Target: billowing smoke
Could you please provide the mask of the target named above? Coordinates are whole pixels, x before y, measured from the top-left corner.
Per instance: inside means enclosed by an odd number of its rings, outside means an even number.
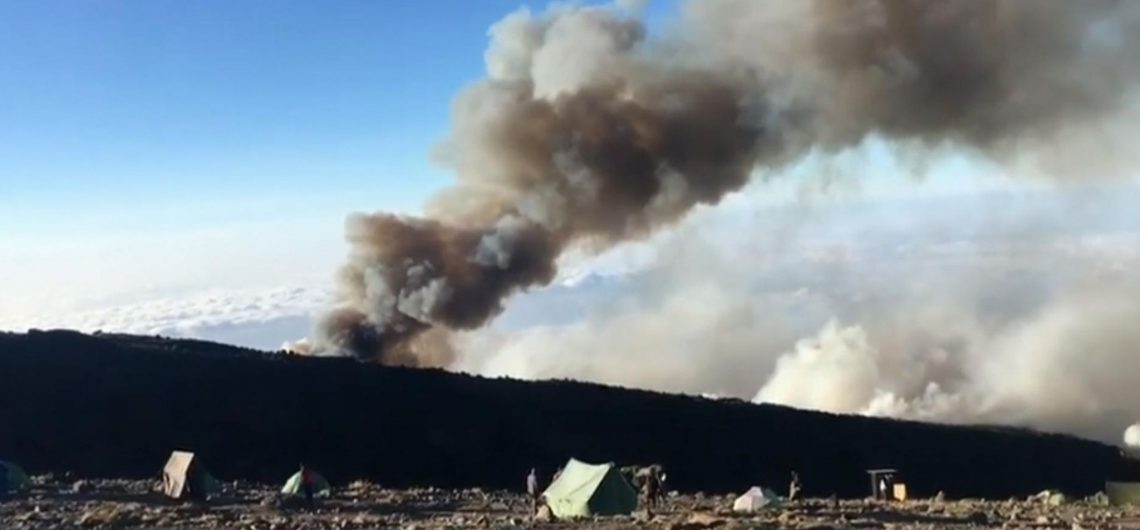
[[[500,313],[510,295],[553,280],[559,257],[570,249],[599,250],[644,237],[679,221],[697,205],[714,205],[758,174],[769,178],[809,154],[837,152],[875,135],[916,152],[952,147],[975,151],[1011,165],[1068,177],[1084,169],[1119,137],[1094,142],[1131,103],[1140,64],[1133,55],[1140,33],[1140,4],[1123,1],[1037,0],[865,1],[703,0],[685,4],[682,17],[669,33],[651,34],[628,6],[556,7],[542,14],[519,10],[491,28],[486,78],[465,89],[454,102],[452,132],[438,153],[455,171],[459,182],[432,201],[426,219],[382,214],[356,215],[347,222],[351,256],[341,275],[341,303],[318,325],[317,349],[345,351],[389,364],[448,365],[456,361],[448,331],[478,328]]]
[[[949,333],[943,328],[930,328],[944,337],[908,337],[906,342],[892,344],[890,332],[878,329],[880,341],[868,341],[868,326],[826,327],[818,338],[799,342],[794,351],[781,356],[770,378],[755,396],[757,400],[834,411],[938,421],[1014,424],[1117,441],[1120,427],[1135,416],[1135,403],[1140,402],[1140,369],[1134,368],[1132,348],[1140,341],[1140,334],[1132,324],[1139,309],[1129,293],[1094,292],[1077,295],[1067,293],[1017,319],[996,326],[975,322],[972,328]],[[896,315],[895,323],[907,327],[906,318]],[[903,333],[913,333],[919,328],[903,327]],[[948,345],[935,338],[951,339]]]
[[[601,280],[584,317],[508,328],[503,326],[457,336],[462,348],[459,370],[534,379],[573,378],[663,391],[721,395],[811,409],[955,423],[994,423],[1073,433],[1119,444],[1122,429],[1140,415],[1140,365],[1136,361],[1140,330],[1140,223],[1133,214],[1140,205],[1140,189],[1124,185],[1102,193],[1039,192],[916,200],[796,204],[784,211],[763,206],[727,214],[724,209],[701,209],[657,245],[650,269]],[[584,289],[546,290],[520,299],[525,311],[564,306]],[[749,192],[766,193],[769,187],[754,186]]]

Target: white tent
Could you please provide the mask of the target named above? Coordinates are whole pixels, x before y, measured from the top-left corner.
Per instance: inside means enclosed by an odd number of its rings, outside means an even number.
[[[757,487],[753,487],[735,500],[733,504],[733,511],[740,512],[751,512],[759,510],[769,506],[773,506],[779,502],[779,498],[774,492]]]

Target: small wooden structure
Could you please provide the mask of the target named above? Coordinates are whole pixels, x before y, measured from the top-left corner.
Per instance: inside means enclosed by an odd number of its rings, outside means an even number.
[[[904,501],[907,497],[907,491],[906,484],[901,481],[901,475],[897,469],[889,468],[881,468],[879,469],[870,469],[866,471],[870,477],[872,497],[877,500],[895,500]]]

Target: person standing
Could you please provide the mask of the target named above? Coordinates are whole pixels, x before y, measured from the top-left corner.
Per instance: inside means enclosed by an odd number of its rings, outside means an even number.
[[[313,507],[314,503],[315,489],[314,485],[315,479],[311,470],[302,462],[300,465],[300,487],[306,506]]]
[[[797,500],[802,487],[798,473],[793,470],[791,474],[791,479],[789,487],[789,493],[788,498],[791,502]]]
[[[657,496],[659,489],[656,474],[654,473],[650,473],[644,478],[643,488],[643,492],[645,499],[647,514],[650,514],[652,509],[656,507]]]
[[[532,467],[526,478],[526,491],[531,500],[532,510],[538,510],[538,498],[539,494],[538,489],[538,482],[536,469]]]

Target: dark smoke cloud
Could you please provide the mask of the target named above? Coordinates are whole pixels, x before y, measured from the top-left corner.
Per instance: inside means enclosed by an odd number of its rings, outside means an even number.
[[[934,143],[949,142],[992,151],[1009,151],[1029,137],[1041,138],[1121,107],[1134,90],[1140,64],[1133,59],[1140,7],[1130,2],[1093,0],[919,1],[901,0],[790,2],[735,0],[689,2],[687,15],[713,53],[752,65],[790,81],[812,111],[814,140],[841,147],[871,132]],[[776,49],[780,56],[757,51],[758,42]]]
[[[696,204],[713,204],[746,184],[755,172],[770,175],[812,151],[834,152],[875,134],[903,144],[960,146],[1010,161],[1053,144],[1066,129],[1093,126],[1126,106],[1137,77],[1137,62],[1129,55],[1140,38],[1139,3],[1062,0],[781,2],[747,0],[708,0],[688,3],[676,33],[652,38],[631,11],[614,7],[559,7],[541,15],[519,10],[493,27],[486,57],[488,76],[462,92],[453,106],[453,132],[439,155],[455,169],[459,182],[432,202],[428,219],[382,214],[352,216],[347,225],[352,254],[341,275],[341,305],[318,325],[317,348],[343,351],[389,364],[446,365],[452,361],[446,330],[477,328],[502,311],[505,300],[520,290],[549,283],[556,274],[558,257],[571,247],[603,248],[645,236],[684,217]]]

